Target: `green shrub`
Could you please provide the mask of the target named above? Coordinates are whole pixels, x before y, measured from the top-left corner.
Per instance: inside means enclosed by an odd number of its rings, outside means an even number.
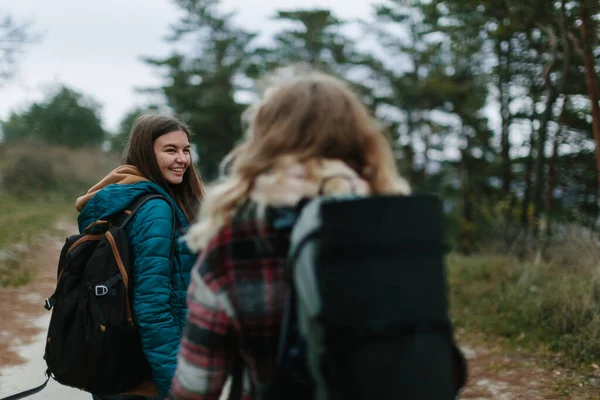
[[[2,186],[0,192],[22,199],[29,200],[43,196],[46,200],[73,201],[78,196],[84,193],[107,173],[120,164],[115,155],[101,150],[81,149],[70,149],[63,147],[35,147],[26,145],[14,146],[2,145],[0,149],[0,174],[3,178]]]
[[[53,161],[44,155],[24,154],[19,156],[9,165],[4,168],[3,173],[3,185],[6,192],[16,197],[23,199],[32,199],[38,196],[40,193],[57,191],[60,187],[60,182],[55,169]]]

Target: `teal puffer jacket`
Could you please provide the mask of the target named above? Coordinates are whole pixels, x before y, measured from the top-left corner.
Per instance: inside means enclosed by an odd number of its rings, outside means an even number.
[[[186,293],[190,278],[190,273],[196,257],[180,239],[182,234],[188,228],[188,222],[183,212],[166,192],[157,184],[147,181],[132,184],[110,184],[94,195],[80,212],[78,222],[80,233],[91,223],[99,219],[104,219],[113,214],[124,211],[138,197],[147,193],[157,193],[166,197],[176,210],[179,224],[175,237],[175,261],[172,269],[170,264],[171,238],[173,219],[173,211],[163,199],[153,199],[144,204],[132,218],[126,228],[134,259],[133,294],[133,308],[135,321],[140,327],[143,350],[152,368],[154,382],[161,397],[166,397],[176,368],[179,343],[187,312],[186,301]]]

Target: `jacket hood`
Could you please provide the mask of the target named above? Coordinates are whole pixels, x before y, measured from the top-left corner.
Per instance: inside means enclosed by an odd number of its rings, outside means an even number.
[[[87,194],[78,198],[76,202],[76,207],[80,212],[78,216],[78,224],[81,231],[92,222],[101,219],[106,219],[127,209],[134,200],[145,194],[159,194],[165,197],[174,207],[177,212],[180,225],[184,228],[188,227],[188,222],[185,216],[176,203],[166,191],[157,184],[148,180],[142,176],[137,168],[130,165],[126,165],[117,168],[109,173],[108,175],[90,189]]]
[[[111,184],[131,184],[143,181],[148,181],[135,166],[129,165],[125,165],[118,167],[111,172],[99,182],[90,188],[85,195],[82,196],[77,199],[75,204],[77,211],[81,211],[92,197],[96,195],[102,189]]]
[[[255,181],[249,197],[255,202],[272,206],[295,206],[302,198],[312,198],[320,195],[335,196],[353,195],[362,196],[370,195],[371,191],[369,184],[358,175],[355,171],[342,161],[333,159],[321,159],[310,166],[294,162],[283,163],[270,171],[259,176]]]

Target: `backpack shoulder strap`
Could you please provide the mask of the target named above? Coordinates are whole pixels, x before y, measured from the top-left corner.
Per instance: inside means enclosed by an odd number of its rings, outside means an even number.
[[[176,212],[170,201],[163,195],[155,193],[153,194],[151,193],[140,196],[130,204],[128,210],[127,215],[119,225],[122,227],[126,225],[140,208],[144,204],[148,201],[154,199],[162,199],[168,204],[171,209],[173,213],[174,220],[174,224],[178,222]]]
[[[170,201],[163,195],[155,193],[151,193],[149,194],[145,194],[139,197],[131,203],[128,209],[129,211],[128,215],[117,225],[120,227],[124,227],[131,219],[141,207],[144,204],[148,201],[154,199],[162,199],[168,204],[171,209],[173,217],[173,221],[171,233],[171,241],[172,245],[171,247],[170,258],[171,262],[173,262],[175,251],[176,246],[174,244],[176,231],[179,224],[178,217],[176,211]]]

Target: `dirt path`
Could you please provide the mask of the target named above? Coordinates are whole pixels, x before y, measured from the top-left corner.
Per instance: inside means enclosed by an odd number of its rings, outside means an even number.
[[[22,357],[16,352],[17,347],[31,343],[33,337],[41,329],[33,324],[33,320],[46,314],[43,304],[44,299],[52,293],[55,287],[56,279],[56,271],[58,254],[64,242],[63,238],[41,235],[39,240],[27,251],[22,252],[25,257],[20,264],[19,268],[24,272],[33,270],[35,278],[26,286],[15,288],[0,288],[0,314],[1,325],[0,330],[0,366],[23,362]],[[73,232],[76,228],[60,222],[56,225],[61,230]]]
[[[44,381],[45,362],[43,356],[46,338],[46,331],[51,313],[43,308],[44,299],[53,293],[56,281],[56,271],[58,255],[64,242],[64,237],[42,237],[38,245],[31,248],[28,256],[21,264],[23,268],[33,268],[38,271],[34,278],[28,285],[18,288],[0,288],[0,339],[0,398],[37,386]],[[28,398],[34,400],[89,400],[92,396],[79,390],[63,386],[51,380],[42,392]],[[76,227],[59,223],[59,228],[70,234],[76,231]]]
[[[0,288],[0,392],[0,398],[36,386],[42,382],[45,368],[43,353],[50,313],[43,308],[43,300],[55,290],[57,258],[65,237],[55,238],[46,238],[37,248],[31,249],[30,256],[24,262],[25,267],[34,267],[39,271],[32,282],[21,288]],[[468,384],[459,397],[463,400],[509,400],[568,399],[577,400],[600,399],[600,370],[591,365],[585,375],[548,367],[547,361],[544,366],[533,357],[510,351],[498,341],[485,341],[482,335],[470,334],[459,330],[456,335],[469,361],[470,376]],[[62,386],[51,380],[47,388],[39,394],[32,396],[32,400],[54,399],[69,400],[89,400],[92,396],[78,390]],[[75,232],[75,227],[63,226],[67,233]]]
[[[576,372],[557,367],[553,367],[552,360],[538,358],[523,354],[519,349],[511,350],[499,340],[485,340],[482,334],[468,334],[460,329],[457,333],[457,338],[468,360],[469,368],[469,379],[466,387],[461,394],[460,399],[495,400],[513,400],[562,399],[577,400],[600,399],[600,371],[595,364]]]

